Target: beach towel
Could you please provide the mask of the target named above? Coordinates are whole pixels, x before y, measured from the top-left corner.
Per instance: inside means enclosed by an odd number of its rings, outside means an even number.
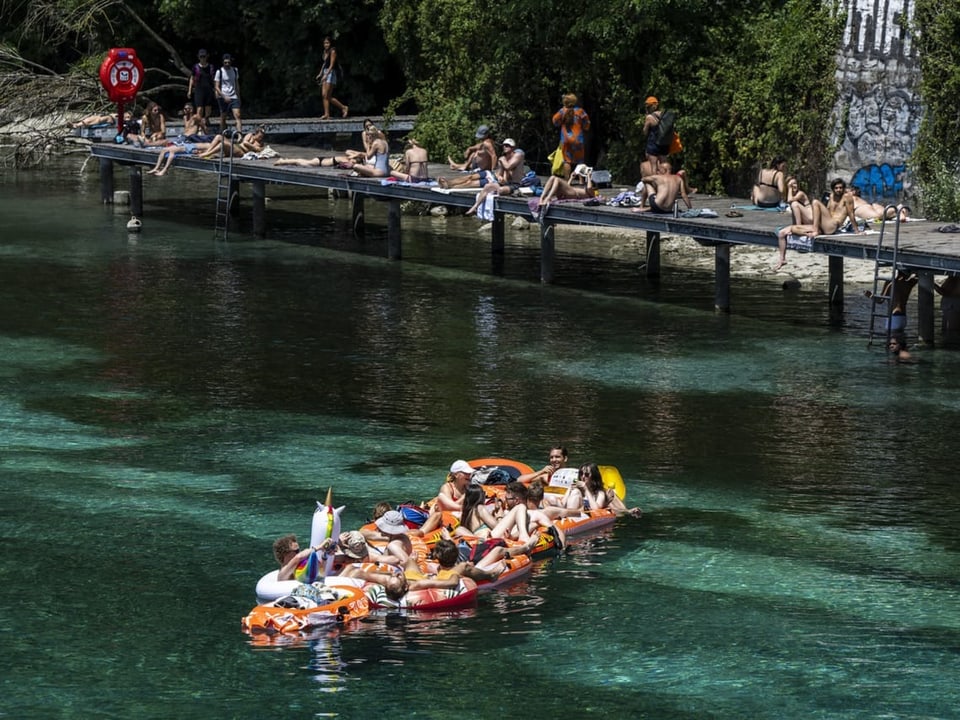
[[[746,205],[732,205],[731,209],[741,210],[745,210],[768,211],[780,212],[780,208],[778,206],[770,207],[763,207],[753,204]]]
[[[477,219],[485,221],[494,221],[494,206],[495,196],[492,194],[488,194],[483,203],[477,208]]]

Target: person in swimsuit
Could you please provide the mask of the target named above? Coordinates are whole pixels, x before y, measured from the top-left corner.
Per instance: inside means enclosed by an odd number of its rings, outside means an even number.
[[[176,142],[161,149],[154,167],[146,172],[159,177],[165,175],[172,164],[176,155],[181,154],[196,154],[201,153],[209,149],[211,143]]]
[[[751,194],[751,201],[759,207],[764,208],[778,207],[787,194],[785,180],[786,161],[783,157],[777,156],[771,162],[769,168],[763,168],[759,172]]]
[[[774,272],[780,269],[786,264],[787,237],[792,234],[814,238],[821,235],[833,234],[846,226],[854,228],[855,234],[862,234],[856,219],[852,194],[847,192],[845,182],[837,177],[831,183],[831,193],[826,205],[819,200],[812,200],[812,222],[784,226],[777,231],[779,255],[777,264],[773,267]]]
[[[462,508],[464,494],[474,470],[465,460],[457,460],[452,464],[446,481],[440,489],[437,496],[437,503],[442,510],[459,512]]]
[[[633,212],[651,212],[663,214],[672,213],[678,196],[682,198],[688,209],[693,207],[687,192],[684,178],[670,172],[670,166],[665,160],[660,166],[660,172],[654,175],[649,175],[642,178],[648,207],[642,207],[633,208]]]
[[[552,176],[547,179],[540,198],[536,217],[545,215],[552,200],[585,200],[596,196],[592,178],[592,172],[588,172],[585,186],[575,185],[559,176]]]
[[[901,204],[894,206],[887,206],[881,203],[871,203],[861,197],[860,189],[855,186],[851,186],[850,191],[854,205],[854,210],[856,217],[866,221],[878,220],[881,218],[888,220],[894,220],[899,212],[901,222],[906,221],[909,215],[909,208]]]
[[[451,170],[460,171],[466,171],[491,170],[495,167],[497,158],[495,145],[490,135],[490,128],[486,125],[481,125],[476,129],[475,138],[478,142],[464,150],[464,161],[460,163],[456,162],[448,155],[448,162]]]
[[[428,166],[428,151],[421,146],[415,138],[407,137],[405,143],[405,150],[403,158],[403,170],[391,170],[390,176],[403,182],[414,183],[430,182]]]
[[[892,303],[888,328],[891,333],[900,340],[904,347],[906,346],[905,334],[907,323],[906,306],[912,290],[918,283],[918,277],[914,272],[908,276],[903,270],[898,269],[892,283],[889,281],[885,282],[879,295],[873,295],[872,291],[865,291],[863,295],[873,300],[875,304],[883,303],[888,300]]]
[[[786,182],[786,201],[791,210],[793,221],[796,224],[812,223],[812,204],[807,194],[799,188],[798,182],[795,176],[788,176]]]
[[[490,537],[491,529],[497,525],[497,520],[486,506],[486,493],[480,486],[471,484],[465,489],[460,518],[460,524],[454,531],[455,536],[463,535],[484,538]]]
[[[225,157],[229,157],[232,153],[233,157],[241,157],[248,152],[259,153],[265,148],[265,128],[261,126],[252,132],[246,134],[239,143],[234,143],[222,135],[216,135],[206,150],[201,153],[199,157],[206,159],[216,159],[222,151]]]

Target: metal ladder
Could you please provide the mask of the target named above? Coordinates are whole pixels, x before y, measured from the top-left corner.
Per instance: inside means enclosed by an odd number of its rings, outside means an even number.
[[[233,185],[233,178],[232,174],[234,157],[233,146],[243,138],[241,131],[233,130],[231,138],[231,151],[225,163],[225,143],[221,143],[218,163],[218,180],[215,215],[214,237],[225,241],[228,237],[231,202],[231,189]]]
[[[894,284],[899,267],[899,237],[901,221],[899,208],[894,205],[884,206],[883,217],[887,217],[889,211],[893,211],[893,226],[894,236],[889,259],[882,259],[881,255],[888,221],[882,222],[876,249],[876,255],[871,302],[868,346],[872,345],[875,337],[882,335],[885,340],[885,347],[889,345],[892,337],[891,318],[893,307],[893,294]],[[883,269],[890,269],[884,273]]]

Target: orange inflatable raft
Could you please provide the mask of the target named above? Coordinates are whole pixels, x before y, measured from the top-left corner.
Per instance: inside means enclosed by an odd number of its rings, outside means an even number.
[[[329,586],[318,582],[311,585],[302,585],[292,593],[269,603],[258,605],[241,621],[243,629],[252,634],[298,633],[322,626],[342,624],[367,616],[372,608],[369,599],[361,589],[348,586]]]

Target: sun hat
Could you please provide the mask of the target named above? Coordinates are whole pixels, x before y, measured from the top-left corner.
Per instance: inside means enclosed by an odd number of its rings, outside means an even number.
[[[475,135],[476,139],[483,139],[488,136],[490,131],[488,125],[480,125],[477,129]]]
[[[452,474],[463,472],[463,473],[472,474],[475,469],[466,462],[467,461],[461,460],[457,460],[451,465],[450,472]]]
[[[375,521],[377,528],[386,534],[394,535],[406,533],[407,528],[403,521],[403,516],[398,510],[390,510]]]
[[[339,544],[345,555],[358,560],[367,557],[368,553],[366,542],[362,534],[358,531],[349,531],[340,534],[338,539]]]
[[[510,147],[516,148],[516,142],[512,138],[508,138],[503,140],[502,145],[506,146],[507,145],[512,146]]]

